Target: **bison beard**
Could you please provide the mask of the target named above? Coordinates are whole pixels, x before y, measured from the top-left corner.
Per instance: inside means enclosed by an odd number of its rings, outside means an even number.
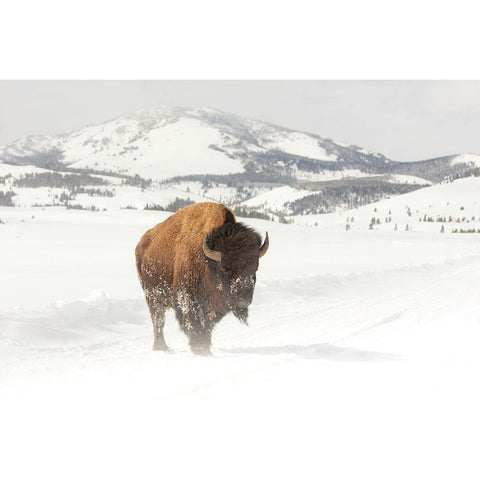
[[[248,308],[246,308],[234,307],[232,311],[236,318],[237,318],[243,322],[244,324],[248,325]]]
[[[154,350],[168,350],[163,333],[165,310],[173,308],[182,330],[187,335],[192,352],[203,355],[210,355],[212,332],[216,324],[230,311],[241,321],[248,325],[248,306],[252,300],[259,260],[266,252],[269,246],[268,233],[263,244],[259,234],[236,220],[234,214],[224,205],[213,203],[200,203],[181,210],[145,233],[136,248],[136,257],[138,274],[151,315],[154,329]]]

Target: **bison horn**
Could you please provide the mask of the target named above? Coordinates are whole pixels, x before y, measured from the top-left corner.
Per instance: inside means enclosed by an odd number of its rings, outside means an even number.
[[[222,255],[220,251],[216,251],[209,248],[206,241],[206,237],[204,240],[202,250],[203,248],[203,253],[209,258],[217,262],[220,262],[221,260]]]
[[[266,232],[266,236],[262,246],[261,245],[260,250],[259,257],[262,257],[267,251],[269,247],[269,239],[268,232]]]

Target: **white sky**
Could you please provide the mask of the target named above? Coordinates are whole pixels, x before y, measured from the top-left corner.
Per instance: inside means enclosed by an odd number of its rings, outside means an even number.
[[[192,81],[13,81],[0,81],[0,144],[5,144],[25,135],[59,133],[89,124],[100,122],[137,109],[162,105],[195,106],[208,106],[229,112],[269,121],[289,128],[312,132],[342,142],[355,144],[384,154],[393,160],[412,161],[465,152],[480,153],[480,81],[266,81]]]

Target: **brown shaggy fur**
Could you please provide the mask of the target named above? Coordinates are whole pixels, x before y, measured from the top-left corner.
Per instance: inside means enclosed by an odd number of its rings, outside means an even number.
[[[174,308],[181,327],[188,337],[190,346],[194,353],[209,354],[212,330],[217,322],[230,311],[246,323],[248,312],[248,305],[252,299],[261,242],[261,236],[236,220],[233,212],[223,205],[209,202],[186,207],[146,232],[142,237],[135,250],[138,275],[151,313],[154,329],[154,349],[168,350],[163,333],[165,310]],[[222,253],[222,260],[217,263],[204,255],[202,248],[205,238],[209,247]]]

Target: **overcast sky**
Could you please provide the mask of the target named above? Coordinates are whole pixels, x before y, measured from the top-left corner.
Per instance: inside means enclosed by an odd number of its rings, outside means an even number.
[[[355,144],[384,154],[393,160],[414,161],[463,152],[480,153],[480,81],[0,81],[0,144],[5,144],[25,135],[59,133],[89,124],[101,122],[138,109],[162,105],[181,106],[210,106],[224,111],[269,121],[285,127],[311,132],[342,142]]]

